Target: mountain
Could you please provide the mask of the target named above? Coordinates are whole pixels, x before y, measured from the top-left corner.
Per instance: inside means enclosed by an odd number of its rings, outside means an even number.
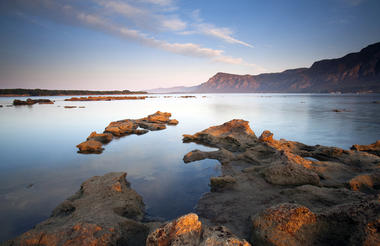
[[[316,93],[339,92],[347,93],[352,92],[375,92],[380,93],[380,42],[367,46],[367,47],[356,53],[352,53],[340,58],[323,60],[315,62],[310,68],[301,68],[286,70],[279,73],[267,73],[256,75],[239,75],[223,73],[218,73],[212,77],[206,82],[198,86],[165,88],[166,92],[222,93],[237,92],[268,92],[291,93]]]
[[[309,68],[302,68],[287,70],[280,73],[270,73],[255,75],[238,75],[222,73],[218,73],[207,81],[199,86],[195,92],[271,92],[304,93],[343,92],[380,92],[380,42],[369,46],[356,53],[352,53],[340,58],[317,61]]]
[[[180,92],[184,93],[195,92],[198,88],[200,86],[193,86],[189,87],[181,86],[176,86],[178,87],[159,88],[158,88],[147,90],[148,93],[175,93]]]

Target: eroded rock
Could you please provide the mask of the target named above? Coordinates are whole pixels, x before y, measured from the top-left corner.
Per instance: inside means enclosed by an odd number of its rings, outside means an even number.
[[[279,246],[306,245],[312,245],[312,240],[311,240],[315,233],[316,215],[306,207],[297,204],[283,203],[266,209],[255,216],[252,220],[252,225],[253,227],[251,241],[256,243],[258,245],[275,245]]]
[[[250,244],[244,240],[241,240],[233,235],[227,228],[221,226],[217,227],[210,227],[206,225],[202,225],[201,221],[198,220],[198,216],[193,213],[183,216],[162,226],[151,233],[149,235],[146,241],[146,246],[182,246],[186,245],[190,246],[207,245],[216,245],[225,246],[229,245],[240,246],[249,246]]]
[[[109,133],[96,133],[95,131],[91,133],[87,139],[88,140],[95,140],[100,142],[104,144],[108,143],[113,140],[113,135]]]
[[[104,149],[101,142],[96,140],[90,139],[77,145],[77,148],[79,148],[79,153],[84,153],[86,154],[91,153],[95,153],[100,154]]]
[[[375,143],[367,145],[357,145],[357,144],[352,146],[351,148],[352,150],[363,151],[379,156],[380,156],[380,140],[379,140],[375,142]]]
[[[313,146],[283,139],[275,140],[271,131],[264,131],[258,139],[245,120],[233,120],[218,126],[214,126],[193,135],[184,135],[183,142],[193,142],[220,149],[208,152],[196,150],[190,152],[184,156],[184,162],[188,163],[194,161],[206,159],[215,159],[221,162],[222,175],[217,178],[211,178],[211,182],[216,184],[220,181],[224,181],[224,177],[229,177],[236,182],[222,182],[222,188],[218,189],[211,188],[211,192],[203,195],[197,205],[196,211],[205,223],[215,226],[223,225],[227,227],[240,238],[251,239],[251,244],[264,245],[323,245],[328,244],[330,238],[333,245],[364,245],[367,241],[372,243],[379,237],[377,218],[369,219],[377,208],[377,204],[367,211],[354,204],[376,204],[380,193],[378,170],[380,166],[380,158],[373,154],[357,150],[345,150],[340,148],[317,145]],[[341,232],[339,227],[341,222],[337,210],[346,213],[343,207],[352,212],[351,217],[347,216],[346,222],[350,223],[355,210],[359,211],[357,215],[362,218],[369,218],[356,227],[349,227],[360,231],[360,239],[354,239]],[[261,218],[254,222],[255,230],[251,230],[252,224],[248,223],[249,218]],[[329,228],[329,233],[321,228]],[[325,237],[321,234],[330,235]]]
[[[127,173],[109,173],[105,175],[93,177],[84,182],[77,193],[59,205],[54,210],[51,217],[37,225],[32,229],[28,231],[16,238],[6,243],[6,245],[115,245],[144,245],[146,237],[148,233],[148,227],[141,222],[144,214],[144,205],[141,197],[131,188],[125,178]]]
[[[113,137],[120,137],[129,135],[133,134],[137,135],[141,135],[151,131],[161,130],[166,129],[166,124],[170,125],[174,125],[178,124],[178,121],[174,119],[170,119],[171,113],[157,111],[157,112],[141,119],[128,119],[111,122],[105,129],[103,133],[92,132],[85,142],[84,142],[76,146],[79,148],[78,153],[101,153],[103,150],[102,144],[106,144],[112,141]]]

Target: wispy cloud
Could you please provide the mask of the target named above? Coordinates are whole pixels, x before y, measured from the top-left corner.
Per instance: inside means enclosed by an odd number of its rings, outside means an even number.
[[[252,45],[248,43],[237,39],[232,36],[234,32],[230,29],[225,27],[216,27],[215,25],[208,23],[204,22],[204,21],[200,16],[200,10],[198,9],[192,12],[191,16],[194,21],[194,24],[192,24],[193,29],[191,30],[187,30],[180,33],[184,35],[189,35],[199,33],[197,34],[202,34],[218,38],[226,42],[234,44],[239,44],[248,47],[253,48],[253,45]]]
[[[174,13],[166,14],[156,13],[151,8],[143,7],[147,4],[165,8],[175,7],[173,1],[169,0],[137,0],[133,2],[142,4],[133,4],[129,1],[107,0],[87,0],[92,4],[93,8],[84,8],[79,2],[69,0],[65,1],[53,0],[34,0],[32,5],[29,0],[12,0],[17,11],[21,10],[25,12],[31,11],[31,15],[45,14],[45,17],[54,19],[56,21],[63,21],[70,24],[74,24],[89,27],[121,38],[139,43],[143,45],[159,49],[172,53],[193,57],[205,58],[211,61],[252,67],[259,72],[264,70],[258,66],[247,62],[242,58],[225,55],[224,50],[208,48],[192,42],[179,43],[158,39],[148,32],[152,29],[164,31],[169,32],[176,36],[179,32],[197,32],[207,35],[216,37],[230,43],[234,43],[250,47],[252,47],[252,45],[232,37],[232,31],[227,28],[219,28],[211,24],[205,23],[199,16],[199,11],[194,13],[196,23],[190,25],[196,29],[192,30],[187,28],[189,24]],[[134,25],[127,25],[131,21]]]

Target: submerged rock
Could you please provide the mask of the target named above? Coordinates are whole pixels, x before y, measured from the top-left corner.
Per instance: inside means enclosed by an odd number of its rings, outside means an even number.
[[[112,245],[144,245],[146,237],[149,231],[148,227],[141,222],[144,214],[144,204],[140,195],[130,188],[129,184],[125,178],[127,173],[109,173],[103,176],[96,176],[89,179],[82,184],[80,190],[74,195],[56,207],[52,213],[51,217],[37,225],[32,229],[24,233],[18,237],[7,242],[6,245]]]
[[[258,139],[245,120],[233,120],[218,126],[214,126],[193,135],[183,135],[183,142],[193,142],[220,149],[209,152],[194,150],[184,156],[184,163],[210,158],[221,162],[222,176],[210,178],[211,192],[203,195],[197,204],[196,211],[202,221],[211,226],[226,226],[240,238],[250,239],[253,245],[374,245],[380,236],[378,219],[380,188],[380,176],[378,170],[380,166],[380,157],[363,151],[377,149],[376,144],[367,147],[356,147],[356,151],[318,145],[312,146],[292,141],[274,139],[271,131],[264,131]],[[343,220],[338,214],[345,214]],[[346,228],[348,232],[342,232],[342,228]]]
[[[179,246],[186,245],[190,246],[207,245],[215,245],[226,246],[230,245],[239,246],[249,246],[249,243],[234,236],[227,228],[222,226],[214,227],[210,227],[206,225],[202,225],[201,221],[198,220],[198,216],[193,213],[183,216],[166,224],[150,233],[146,241],[146,246]]]
[[[112,122],[105,128],[104,132],[99,134],[95,132],[92,132],[85,142],[83,142],[77,146],[79,149],[78,153],[84,153],[88,154],[93,153],[101,153],[104,149],[101,144],[106,144],[112,141],[113,137],[120,137],[129,135],[133,134],[137,135],[141,135],[151,131],[161,130],[166,129],[166,125],[174,125],[178,124],[178,121],[174,119],[170,119],[171,113],[157,111],[156,113],[140,119],[128,119]]]

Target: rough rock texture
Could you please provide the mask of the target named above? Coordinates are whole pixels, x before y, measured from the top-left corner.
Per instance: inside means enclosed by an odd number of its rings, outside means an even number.
[[[29,98],[25,101],[24,101],[16,99],[13,101],[13,105],[15,106],[28,105],[33,105],[38,103],[39,104],[54,104],[54,102],[48,99],[33,99]]]
[[[184,135],[183,142],[193,142],[220,149],[215,151],[207,152],[196,150],[190,152],[184,156],[185,163],[209,158],[218,160],[222,165],[222,176],[210,178],[211,192],[203,195],[197,205],[196,212],[204,223],[213,226],[226,226],[235,234],[241,238],[250,239],[253,245],[373,245],[379,237],[379,216],[380,179],[379,175],[380,157],[364,151],[342,149],[318,145],[312,146],[292,141],[274,139],[271,131],[265,131],[258,139],[245,120],[233,120],[218,126],[214,126],[193,135]],[[345,228],[350,232],[341,232]]]
[[[106,144],[112,141],[113,137],[120,137],[129,135],[133,134],[140,135],[144,134],[150,131],[161,130],[166,129],[166,125],[177,125],[178,121],[174,119],[170,119],[171,113],[157,111],[157,112],[153,114],[143,118],[134,120],[132,119],[128,119],[112,122],[105,128],[104,133],[100,133],[92,132],[85,142],[83,142],[77,146],[79,149],[78,153],[83,153],[87,154],[94,153],[102,153],[103,149],[102,144]]]
[[[269,208],[256,215],[252,220],[253,230],[251,241],[257,244],[264,244],[268,243],[275,245],[311,245],[311,237],[315,229],[310,227],[316,226],[316,215],[307,208],[296,204],[283,203]]]
[[[93,153],[100,154],[104,149],[101,142],[96,140],[90,139],[76,146],[79,150],[78,153],[85,153],[85,154],[89,153]]]
[[[249,243],[234,236],[227,228],[222,226],[214,227],[210,227],[206,225],[202,225],[201,221],[198,220],[198,216],[192,212],[162,226],[151,233],[149,235],[146,241],[146,246],[183,246],[212,245],[229,246],[227,245],[236,246],[249,246]]]
[[[351,150],[364,151],[375,155],[380,156],[380,140],[379,140],[375,142],[375,143],[367,145],[353,145],[351,148]]]
[[[113,138],[113,135],[109,133],[101,133],[99,134],[94,131],[94,132],[91,133],[87,139],[88,140],[95,140],[105,144],[110,142]]]
[[[144,245],[145,239],[149,231],[148,227],[141,222],[144,214],[144,205],[141,197],[133,190],[129,187],[129,183],[125,180],[126,173],[109,173],[103,176],[96,176],[89,179],[82,184],[80,190],[74,195],[66,200],[53,210],[51,217],[37,225],[32,229],[28,231],[16,238],[7,242],[6,245],[100,245]]]

